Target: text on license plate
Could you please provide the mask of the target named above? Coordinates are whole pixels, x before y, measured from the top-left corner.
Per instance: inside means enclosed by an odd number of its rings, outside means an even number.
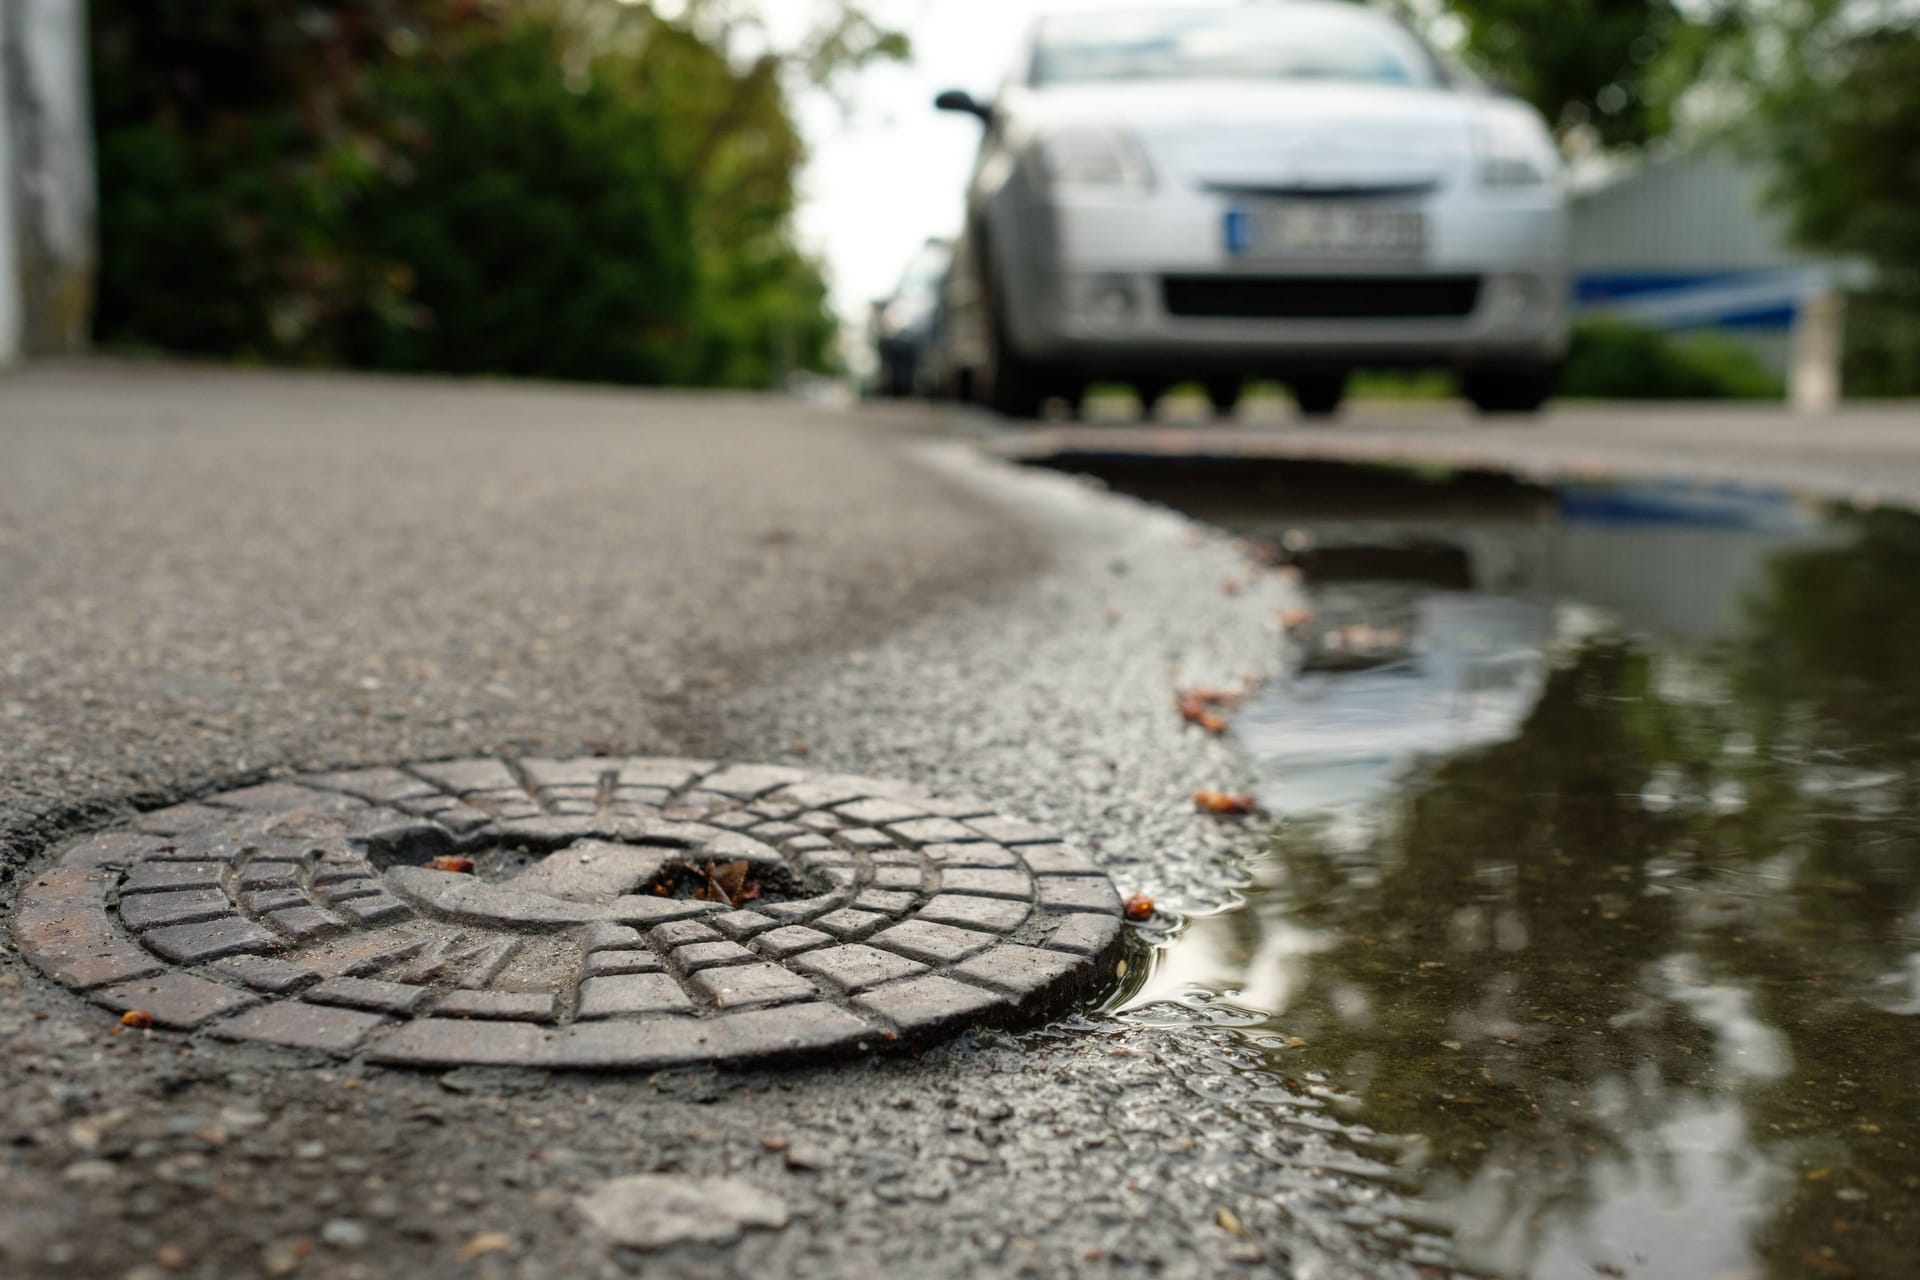
[[[1231,256],[1362,255],[1407,256],[1424,252],[1426,227],[1422,212],[1350,205],[1313,203],[1233,209],[1226,214],[1226,246]]]

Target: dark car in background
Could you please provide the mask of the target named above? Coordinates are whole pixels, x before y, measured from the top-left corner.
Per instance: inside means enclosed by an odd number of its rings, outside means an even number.
[[[952,257],[951,243],[943,239],[931,237],[909,262],[892,294],[874,304],[872,334],[877,363],[874,390],[880,396],[899,397],[933,393],[938,379],[932,367],[940,324],[943,292]]]

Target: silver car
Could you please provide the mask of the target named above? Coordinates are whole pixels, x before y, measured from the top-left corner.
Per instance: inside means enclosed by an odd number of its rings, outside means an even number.
[[[958,391],[1012,417],[1034,417],[1052,396],[1076,406],[1091,381],[1129,382],[1150,403],[1173,382],[1199,380],[1226,413],[1249,376],[1283,380],[1309,416],[1335,412],[1353,368],[1441,366],[1460,371],[1463,392],[1484,411],[1536,411],[1551,393],[1567,339],[1564,201],[1556,146],[1536,112],[1452,69],[1392,16],[1341,0],[1282,0],[1225,7],[1057,15],[1035,25],[1014,74],[991,104],[951,90],[935,105],[976,115],[986,124],[948,285],[945,363]]]

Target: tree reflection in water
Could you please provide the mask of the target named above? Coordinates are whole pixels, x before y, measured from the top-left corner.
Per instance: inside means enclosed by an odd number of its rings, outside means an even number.
[[[1515,740],[1441,763],[1394,803],[1375,842],[1348,850],[1312,821],[1290,822],[1257,865],[1247,908],[1193,923],[1164,971],[1268,1015],[1250,1032],[1304,1038],[1305,1046],[1271,1051],[1274,1071],[1325,1085],[1359,1121],[1381,1132],[1417,1136],[1405,1159],[1423,1181],[1422,1206],[1454,1229],[1464,1262],[1515,1276],[1908,1276],[1920,1258],[1920,737],[1920,519],[1897,511],[1842,514],[1836,541],[1774,558],[1733,639],[1688,651],[1620,632],[1586,639],[1557,655],[1542,696]]]

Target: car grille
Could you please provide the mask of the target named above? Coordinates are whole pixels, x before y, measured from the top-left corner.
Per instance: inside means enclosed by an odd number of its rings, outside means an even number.
[[[1187,317],[1293,319],[1396,319],[1465,317],[1475,309],[1481,282],[1478,276],[1235,276],[1167,276],[1162,279],[1164,306],[1169,315]]]

